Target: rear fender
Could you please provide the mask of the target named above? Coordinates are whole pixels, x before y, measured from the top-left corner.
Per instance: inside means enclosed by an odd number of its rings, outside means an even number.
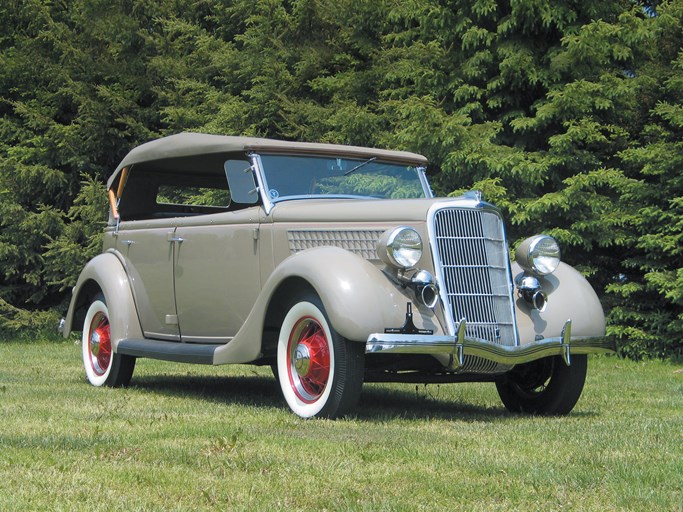
[[[97,256],[88,262],[82,271],[74,288],[64,326],[63,334],[66,338],[72,330],[79,332],[82,328],[82,323],[90,303],[96,294],[100,292],[104,295],[109,312],[110,329],[112,343],[115,351],[120,339],[142,339],[143,335],[136,309],[134,299],[124,265],[114,252],[107,252]]]

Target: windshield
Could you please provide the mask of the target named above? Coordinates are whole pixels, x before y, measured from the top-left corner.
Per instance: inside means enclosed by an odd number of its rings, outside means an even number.
[[[374,158],[360,159],[352,158],[296,156],[286,155],[260,155],[270,199],[274,202],[285,199],[320,198],[424,198],[425,192],[420,177],[422,169],[407,165],[383,162]]]

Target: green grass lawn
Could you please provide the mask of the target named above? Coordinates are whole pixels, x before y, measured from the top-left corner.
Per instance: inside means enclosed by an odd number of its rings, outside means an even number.
[[[0,510],[270,510],[520,510],[683,510],[683,366],[659,362],[636,363],[607,357],[590,358],[588,379],[582,398],[569,417],[549,418],[512,415],[503,410],[493,384],[415,385],[366,384],[356,415],[337,421],[298,419],[281,403],[269,369],[244,366],[207,367],[139,360],[130,389],[96,389],[86,383],[80,360],[80,348],[73,343],[0,343]]]

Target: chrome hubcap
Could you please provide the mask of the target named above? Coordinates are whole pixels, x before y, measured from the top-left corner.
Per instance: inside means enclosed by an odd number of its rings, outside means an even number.
[[[100,347],[100,337],[99,332],[95,331],[91,334],[90,343],[91,354],[96,357],[98,355]]]
[[[309,373],[310,365],[310,353],[309,349],[306,345],[299,343],[297,346],[295,356],[294,365],[298,375],[301,376],[305,376]]]

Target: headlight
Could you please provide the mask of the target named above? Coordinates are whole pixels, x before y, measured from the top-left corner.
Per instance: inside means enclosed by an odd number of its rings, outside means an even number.
[[[405,226],[401,226],[386,231],[377,243],[377,251],[378,255],[382,261],[389,265],[399,268],[407,269],[415,266],[422,256],[423,246],[421,237],[415,229]]]
[[[516,260],[523,269],[537,275],[546,275],[555,271],[559,265],[560,261],[560,249],[558,244],[555,239],[547,235],[537,235],[527,239],[516,249]]]

